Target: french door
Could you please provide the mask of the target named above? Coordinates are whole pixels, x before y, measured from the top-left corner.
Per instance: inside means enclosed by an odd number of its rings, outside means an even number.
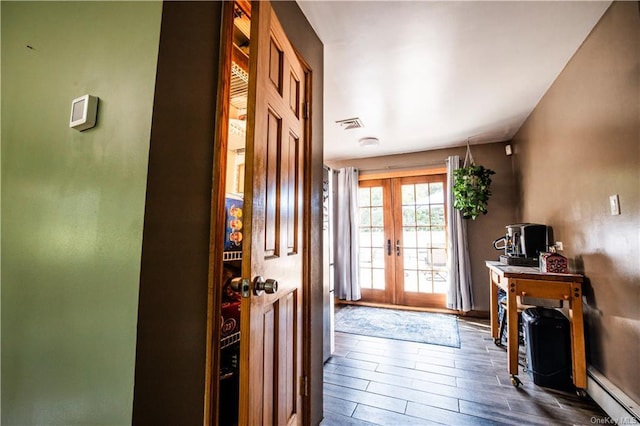
[[[399,305],[445,308],[448,282],[447,271],[447,257],[445,188],[446,174],[363,180],[359,185],[359,234],[360,240],[359,255],[360,259],[359,274],[363,301]]]

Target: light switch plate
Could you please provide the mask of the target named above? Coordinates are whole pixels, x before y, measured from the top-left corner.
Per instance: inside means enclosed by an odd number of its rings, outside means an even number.
[[[620,211],[619,198],[618,194],[614,194],[609,197],[610,205],[611,215],[620,215]]]

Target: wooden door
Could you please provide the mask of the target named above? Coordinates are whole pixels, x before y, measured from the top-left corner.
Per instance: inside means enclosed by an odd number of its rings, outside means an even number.
[[[446,308],[446,294],[448,285],[445,198],[446,191],[445,186],[445,175],[428,175],[397,178],[392,180],[393,190],[394,234],[396,269],[395,285],[396,303],[401,305]]]
[[[360,260],[359,273],[363,301],[368,302],[438,308],[445,308],[447,286],[445,202],[445,174],[426,175],[364,180],[359,183],[359,248]]]
[[[390,179],[377,179],[359,182],[359,256],[360,260],[359,273],[361,287],[362,301],[390,304],[395,304],[395,286],[391,284],[395,281],[394,215],[390,207],[392,203]]]
[[[269,425],[302,424],[302,401],[300,389],[302,380],[302,319],[304,247],[305,224],[303,211],[306,145],[309,131],[305,117],[308,73],[288,40],[268,1],[252,2],[250,60],[245,189],[245,233],[243,251],[243,285],[251,287],[248,296],[242,299],[241,315],[240,384],[239,421],[241,425]],[[261,280],[266,282],[264,290],[259,290]]]

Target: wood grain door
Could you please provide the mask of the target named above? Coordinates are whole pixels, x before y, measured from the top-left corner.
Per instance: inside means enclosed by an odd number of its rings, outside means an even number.
[[[445,308],[447,286],[445,200],[445,175],[435,174],[360,181],[358,198],[359,206],[359,275],[363,301],[368,302],[423,307]]]
[[[242,299],[241,315],[240,384],[239,424],[244,425],[278,425],[301,424],[303,416],[301,395],[303,331],[302,314],[304,263],[304,235],[308,225],[304,223],[305,153],[309,131],[305,117],[309,73],[291,46],[268,1],[252,2],[250,61],[245,188],[245,221],[249,226],[245,231],[243,251],[243,284],[250,287],[249,296]]]
[[[397,178],[392,180],[393,190],[393,199],[396,272],[395,283],[396,303],[401,305],[446,308],[446,293],[448,285],[447,268],[447,254],[445,198],[445,175],[431,175]]]
[[[395,250],[394,217],[392,209],[391,184],[391,179],[375,179],[375,180],[360,181],[358,198],[359,206],[359,255],[360,261],[359,272],[362,300],[368,302],[390,304],[394,304],[396,299],[394,282],[395,278]]]

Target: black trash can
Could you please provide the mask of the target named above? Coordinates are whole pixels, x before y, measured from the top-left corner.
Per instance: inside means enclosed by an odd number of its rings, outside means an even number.
[[[524,310],[522,314],[523,328],[525,340],[527,369],[535,384],[540,386],[563,390],[569,390],[573,387],[571,378],[572,368],[571,358],[570,327],[569,321],[560,311],[548,308],[537,307]]]

